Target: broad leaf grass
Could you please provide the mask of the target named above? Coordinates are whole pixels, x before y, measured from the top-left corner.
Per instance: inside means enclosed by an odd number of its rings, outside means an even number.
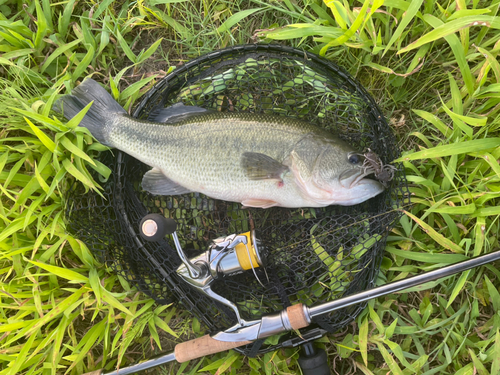
[[[499,1],[377,1],[357,3],[334,1],[231,2],[144,0],[133,2],[53,2],[41,0],[25,3],[7,1],[0,3],[0,374],[79,374],[94,369],[123,367],[203,333],[203,327],[187,313],[172,306],[159,306],[98,263],[83,242],[64,229],[65,192],[70,183],[81,183],[88,189],[101,189],[88,171],[94,170],[105,179],[111,172],[95,158],[103,149],[76,120],[67,122],[54,117],[50,109],[55,99],[89,75],[107,85],[122,105],[129,110],[154,82],[178,64],[211,50],[256,39],[281,41],[325,55],[346,68],[367,87],[383,109],[400,140],[413,202],[391,234],[378,283],[385,283],[499,249],[500,147]],[[500,374],[500,273],[493,264],[373,301],[348,330],[319,339],[338,374]],[[231,351],[181,365],[171,363],[154,373],[185,374],[298,374],[297,350],[291,349],[247,359]]]

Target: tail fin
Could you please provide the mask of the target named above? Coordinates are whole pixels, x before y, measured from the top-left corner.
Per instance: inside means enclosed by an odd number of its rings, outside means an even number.
[[[105,89],[92,79],[87,79],[72,91],[72,95],[65,95],[56,102],[53,108],[57,112],[61,113],[69,120],[77,114],[87,105],[91,102],[94,102],[79,125],[87,128],[96,139],[101,143],[108,146],[112,146],[107,139],[107,135],[110,126],[106,126],[108,122],[119,114],[126,114],[126,112],[112,97]]]

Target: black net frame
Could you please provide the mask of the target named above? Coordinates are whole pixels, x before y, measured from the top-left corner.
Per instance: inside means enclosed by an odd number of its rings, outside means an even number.
[[[349,207],[335,206],[314,209],[260,208],[242,209],[241,204],[212,199],[198,193],[175,196],[154,196],[142,190],[140,184],[143,174],[150,168],[119,150],[102,154],[101,161],[113,170],[108,181],[102,181],[103,197],[93,191],[83,195],[83,187],[76,183],[69,192],[66,216],[70,230],[77,234],[103,263],[161,304],[175,302],[191,312],[213,333],[226,329],[236,323],[236,317],[230,309],[195,290],[177,276],[176,271],[181,262],[169,237],[154,243],[143,241],[139,234],[139,222],[147,213],[160,213],[177,221],[177,231],[184,251],[191,257],[205,251],[213,239],[254,228],[268,259],[266,274],[262,268],[255,269],[264,286],[260,285],[251,271],[216,280],[213,290],[237,304],[244,319],[253,320],[300,302],[310,306],[352,294],[372,287],[380,267],[387,235],[399,216],[399,208],[409,203],[409,194],[402,166],[398,166],[394,178],[383,193],[361,204]],[[243,45],[224,49],[207,54],[185,64],[161,80],[146,94],[133,113],[134,118],[149,119],[160,109],[181,101],[185,104],[223,111],[241,111],[278,114],[303,119],[333,132],[360,150],[371,148],[386,164],[399,156],[395,138],[376,103],[363,87],[340,67],[311,53],[278,45]],[[296,345],[306,340],[308,332],[324,331],[335,332],[353,321],[366,304],[362,303],[323,316],[317,319],[297,337],[294,333],[283,334],[277,344],[242,347],[240,351],[247,355],[274,350],[293,339]]]

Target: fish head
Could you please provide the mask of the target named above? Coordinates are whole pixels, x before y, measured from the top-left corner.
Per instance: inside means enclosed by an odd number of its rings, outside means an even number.
[[[292,154],[293,163],[291,168],[296,178],[296,182],[303,194],[320,206],[326,206],[331,204],[348,206],[361,203],[381,193],[384,189],[383,185],[378,181],[365,177],[375,172],[364,164],[364,157],[345,142],[338,139],[322,141],[318,146],[315,160],[313,162],[310,155],[299,155],[299,153]]]

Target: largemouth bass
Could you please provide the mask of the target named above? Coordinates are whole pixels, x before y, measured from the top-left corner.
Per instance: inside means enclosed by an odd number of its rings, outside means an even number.
[[[321,207],[331,205],[352,205],[360,203],[381,193],[384,188],[379,182],[365,177],[374,171],[363,167],[363,156],[345,142],[322,129],[300,120],[281,116],[250,113],[224,112],[213,112],[197,107],[184,106],[180,103],[160,111],[153,122],[134,119],[94,80],[88,79],[72,91],[72,95],[62,96],[53,109],[63,113],[67,119],[71,119],[87,105],[93,102],[80,124],[88,129],[97,140],[105,145],[119,149],[153,168],[144,175],[142,182],[143,189],[157,195],[174,195],[192,192],[199,192],[216,199],[239,202],[248,207]]]

